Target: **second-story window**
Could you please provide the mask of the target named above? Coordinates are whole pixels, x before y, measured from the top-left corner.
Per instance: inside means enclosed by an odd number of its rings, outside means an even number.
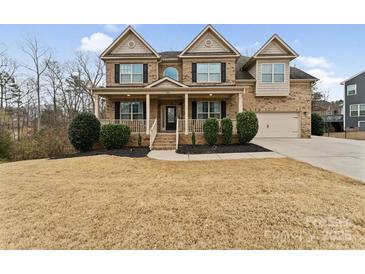
[[[166,76],[167,76],[177,81],[178,81],[178,70],[174,67],[168,67],[164,70],[163,75]]]
[[[120,67],[120,73],[121,75],[120,80],[122,84],[128,84],[139,83],[143,83],[143,64],[121,64]]]
[[[275,82],[276,83],[283,83],[284,81],[284,75],[285,65],[283,64],[262,64],[261,66],[261,70],[262,82],[269,83]]]
[[[197,66],[197,82],[221,82],[221,64],[219,63],[198,63]]]
[[[347,91],[347,95],[350,96],[352,95],[356,95],[356,84],[352,84],[350,85],[349,85],[346,87]]]

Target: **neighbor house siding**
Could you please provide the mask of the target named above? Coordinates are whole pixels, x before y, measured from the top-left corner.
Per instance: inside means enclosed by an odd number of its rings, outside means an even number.
[[[355,104],[361,104],[365,103],[365,72],[351,79],[345,83],[345,127],[348,128],[357,128],[358,126],[358,122],[361,121],[365,121],[365,116],[355,117],[350,117],[350,105]],[[347,86],[352,84],[356,84],[357,85],[356,89],[357,91],[356,95],[347,96]]]

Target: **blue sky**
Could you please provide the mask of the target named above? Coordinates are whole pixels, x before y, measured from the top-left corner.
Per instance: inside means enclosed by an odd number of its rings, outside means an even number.
[[[296,66],[322,79],[321,88],[329,91],[330,99],[339,99],[343,97],[343,87],[339,84],[342,80],[359,72],[365,70],[365,25],[214,25],[214,27],[244,55],[252,55],[272,34],[277,33],[292,47],[298,52],[301,57],[294,61]],[[75,50],[82,50],[94,52],[101,52],[127,25],[0,25],[0,49],[5,48],[8,54],[21,63],[26,63],[27,60],[21,50],[21,45],[25,38],[37,36],[42,45],[52,48],[60,61],[65,61],[71,58]],[[158,51],[173,50],[181,50],[200,32],[204,25],[134,25],[135,29]]]

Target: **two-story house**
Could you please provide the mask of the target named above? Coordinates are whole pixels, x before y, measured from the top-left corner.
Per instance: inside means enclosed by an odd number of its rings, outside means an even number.
[[[360,129],[365,130],[365,71],[363,71],[342,82],[341,84],[344,85],[344,112],[345,116],[344,123],[344,129]]]
[[[157,148],[155,137],[171,135],[170,146],[191,142],[192,131],[196,133],[198,143],[204,142],[202,127],[204,120],[210,117],[221,119],[228,116],[234,120],[238,112],[248,110],[256,112],[259,122],[259,129],[257,137],[268,137],[309,138],[311,134],[311,97],[312,85],[317,79],[297,68],[290,66],[290,62],[299,55],[275,33],[252,57],[242,56],[238,50],[231,44],[211,25],[207,25],[182,51],[156,52],[132,27],[128,26],[100,56],[106,66],[106,87],[93,88],[93,92],[97,105],[102,96],[106,101],[106,119],[101,119],[102,123],[121,123],[129,125],[133,132],[130,144],[135,144],[140,131],[144,143]],[[99,108],[94,112],[99,118]]]

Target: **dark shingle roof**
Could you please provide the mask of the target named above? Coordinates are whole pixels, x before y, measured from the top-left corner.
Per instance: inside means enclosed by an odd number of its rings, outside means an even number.
[[[178,58],[178,56],[180,52],[181,51],[166,51],[162,52],[159,52],[160,56],[161,54],[162,59],[173,58]]]
[[[295,67],[290,67],[290,79],[310,79],[317,80],[319,79],[315,77]]]

